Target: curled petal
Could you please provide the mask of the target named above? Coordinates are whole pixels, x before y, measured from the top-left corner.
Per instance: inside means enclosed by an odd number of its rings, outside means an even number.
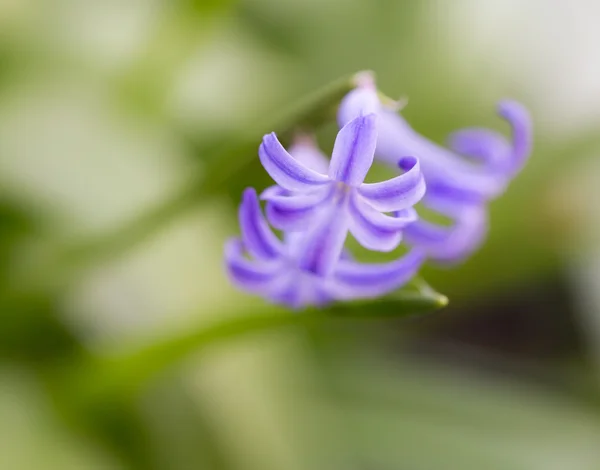
[[[293,194],[288,196],[271,194],[263,195],[263,199],[267,200],[266,212],[269,222],[277,229],[288,231],[304,231],[309,227],[317,212],[321,210],[325,210],[327,202],[331,197],[332,193],[332,188],[328,187],[320,188],[316,191],[308,194]]]
[[[394,215],[395,219],[402,221],[403,227],[405,227],[410,224],[414,222],[419,219],[417,211],[413,208],[408,208],[395,212]]]
[[[378,113],[380,109],[380,101],[374,84],[368,84],[370,85],[358,87],[348,93],[342,100],[339,107],[337,117],[340,128],[344,126],[355,118],[373,113]]]
[[[430,179],[427,184],[427,191],[422,202],[437,200],[444,201],[447,206],[468,206],[484,204],[488,199],[478,191],[471,188],[467,188],[457,185],[451,181],[441,181],[437,179]]]
[[[247,188],[243,194],[242,204],[240,206],[238,214],[242,237],[244,245],[248,252],[257,258],[262,259],[272,259],[278,257],[282,251],[282,246],[280,240],[274,235],[263,216],[255,190],[252,188]]]
[[[511,153],[511,148],[506,138],[498,133],[489,129],[479,128],[467,128],[455,132],[450,135],[448,140],[448,144],[451,149],[459,154],[483,161],[485,164],[489,165],[491,170],[497,169],[501,169],[505,163],[507,155]]]
[[[225,263],[227,272],[232,282],[242,289],[254,293],[265,296],[272,287],[273,282],[277,280],[282,266],[278,260],[272,261],[251,261],[244,257],[243,252],[243,245],[240,239],[232,239],[227,242],[225,246]]]
[[[275,134],[271,133],[264,136],[261,144],[259,148],[259,157],[263,166],[276,183],[285,189],[292,191],[302,191],[313,190],[320,185],[328,183],[329,181],[328,177],[313,170],[307,167],[294,158],[286,151],[278,140]]]
[[[294,193],[276,185],[272,185],[264,190],[260,195],[260,199],[267,201],[272,198],[288,196]]]
[[[349,218],[346,198],[341,198],[336,204],[332,204],[330,208],[320,213],[312,228],[308,230],[298,249],[299,265],[301,269],[317,275],[325,277],[331,274],[342,253],[349,226]]]
[[[428,257],[439,262],[451,264],[462,261],[478,249],[485,238],[488,229],[487,216],[484,206],[464,211],[454,222],[453,226],[444,226],[431,223],[423,220],[419,220],[405,229],[404,234],[406,242],[413,246],[417,246],[427,252]]]
[[[408,155],[414,155],[418,157],[421,170],[425,178],[429,190],[435,185],[443,185],[457,190],[462,190],[486,200],[496,196],[502,192],[506,185],[506,176],[490,170],[484,166],[474,164],[448,149],[436,144],[417,133],[401,116],[391,110],[383,109],[380,114],[379,127],[379,136],[377,144],[376,156],[381,160],[395,166],[401,157]]]
[[[441,193],[429,190],[422,202],[424,206],[445,216],[454,220],[458,220],[471,217],[471,214],[477,214],[481,212],[486,213],[486,205],[482,203],[478,203],[474,200],[464,200],[451,197],[446,193]]]
[[[360,195],[354,194],[349,203],[350,223],[350,231],[361,245],[370,250],[387,252],[396,248],[400,242],[402,237],[401,229],[414,220],[410,220],[410,214],[407,212],[401,214],[405,217],[394,217],[383,214],[372,207],[366,202],[362,200]],[[414,217],[417,214],[413,212]]]
[[[416,274],[425,259],[425,254],[420,250],[414,249],[402,257],[392,262],[375,264],[367,264],[341,260],[338,265],[333,276],[332,291],[336,298],[343,299],[369,298],[384,295],[403,286]]]
[[[518,102],[510,100],[504,100],[498,104],[498,113],[511,124],[513,135],[512,155],[508,165],[508,170],[513,174],[520,170],[531,152],[532,144],[532,125],[530,116],[526,108]]]
[[[383,182],[370,184],[363,184],[358,188],[358,192],[376,209],[383,212],[390,212],[405,209],[412,206],[421,200],[425,193],[425,181],[421,173],[419,162],[415,157],[406,157],[400,160],[400,165],[407,172],[389,180]]]
[[[345,183],[350,186],[358,186],[363,182],[366,175],[372,164],[377,140],[377,114],[369,114],[367,115],[358,117],[347,124],[339,131],[335,142],[329,169],[329,177],[334,180]]]

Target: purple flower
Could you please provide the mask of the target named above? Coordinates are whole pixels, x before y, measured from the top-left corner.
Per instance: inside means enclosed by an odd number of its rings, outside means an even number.
[[[297,243],[299,268],[323,277],[331,274],[335,270],[349,230],[365,248],[378,251],[391,251],[400,243],[403,228],[416,220],[416,214],[412,208],[424,195],[425,187],[418,160],[413,157],[406,157],[398,162],[403,174],[387,181],[369,184],[363,182],[366,175],[372,164],[377,140],[377,115],[361,113],[346,124],[338,133],[327,172],[317,167],[320,163],[307,163],[306,156],[296,159],[286,151],[273,132],[265,136],[259,149],[259,157],[264,167],[278,186],[267,189],[261,196],[267,202],[267,215],[273,226],[286,232],[302,232],[303,236]],[[395,212],[393,216],[384,212]]]
[[[307,232],[298,232],[286,233],[283,242],[272,232],[262,213],[256,193],[251,187],[244,192],[239,211],[239,220],[242,238],[230,240],[225,246],[225,262],[227,271],[232,282],[245,291],[262,296],[275,303],[283,304],[296,309],[312,305],[323,305],[335,300],[345,300],[378,297],[399,288],[414,276],[424,260],[424,254],[418,250],[413,250],[401,258],[388,263],[372,264],[358,263],[344,256],[336,262],[332,274],[324,278],[304,268],[303,258],[305,254],[305,238],[312,236]]]
[[[512,142],[497,132],[481,128],[468,128],[455,132],[450,136],[448,148],[437,145],[414,131],[393,107],[382,104],[372,79],[367,76],[358,87],[347,95],[341,103],[338,116],[340,126],[365,113],[376,113],[379,118],[376,158],[393,165],[397,164],[405,155],[413,155],[418,158],[427,184],[427,193],[423,199],[422,204],[452,220],[452,226],[443,226],[420,219],[406,228],[404,232],[406,242],[426,248],[430,257],[439,261],[453,262],[465,258],[478,248],[487,233],[487,216],[486,203],[501,194],[511,180],[523,166],[531,150],[531,123],[527,110],[515,101],[502,101],[498,107],[498,112],[512,127],[513,137]]]

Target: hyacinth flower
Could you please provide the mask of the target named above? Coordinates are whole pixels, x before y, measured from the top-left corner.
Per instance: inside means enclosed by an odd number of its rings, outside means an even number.
[[[531,123],[527,110],[515,101],[502,101],[498,106],[498,114],[510,123],[513,134],[512,142],[497,132],[481,128],[469,128],[457,131],[449,137],[449,149],[436,144],[419,134],[400,116],[392,103],[382,102],[371,77],[366,75],[359,80],[358,87],[344,98],[339,108],[338,119],[340,126],[365,113],[376,113],[379,118],[376,158],[394,166],[407,154],[418,157],[427,186],[427,193],[422,202],[423,205],[451,220],[451,225],[447,226],[433,223],[420,219],[406,228],[404,234],[406,243],[425,248],[432,259],[444,262],[454,262],[462,260],[475,251],[484,239],[487,232],[487,202],[503,193],[507,185],[523,166],[531,150]]]
[[[262,213],[256,193],[251,187],[244,192],[238,215],[241,232],[241,239],[233,239],[227,242],[225,249],[225,263],[228,274],[233,283],[241,289],[280,304],[296,309],[312,305],[321,306],[335,300],[345,300],[380,297],[402,286],[415,275],[425,258],[424,254],[419,250],[413,250],[397,260],[388,263],[370,264],[356,262],[343,255],[336,263],[332,272],[326,278],[304,268],[304,258],[313,254],[306,252],[305,237],[310,236],[310,232],[298,232],[286,233],[282,241],[272,231]]]
[[[274,133],[265,135],[259,149],[259,157],[263,166],[277,184],[260,195],[266,201],[269,220],[273,226],[287,233],[302,232],[297,248],[302,254],[298,259],[300,268],[319,276],[328,276],[334,272],[349,231],[364,248],[376,251],[391,251],[400,243],[403,229],[417,219],[413,207],[425,194],[425,185],[417,158],[407,157],[399,160],[398,165],[405,173],[384,182],[367,184],[364,179],[372,164],[377,140],[377,114],[359,114],[349,122],[338,132],[327,173],[308,166],[285,150]]]

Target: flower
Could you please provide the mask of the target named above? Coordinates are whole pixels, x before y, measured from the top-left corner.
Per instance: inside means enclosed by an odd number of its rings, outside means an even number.
[[[426,248],[431,258],[439,261],[454,262],[464,259],[478,248],[487,233],[487,202],[503,193],[507,185],[523,166],[531,151],[531,123],[527,110],[517,102],[508,100],[500,102],[497,112],[511,124],[513,135],[512,141],[493,131],[481,128],[469,128],[457,131],[450,136],[448,149],[437,145],[419,134],[399,115],[393,105],[381,103],[372,78],[365,76],[354,90],[343,99],[338,112],[338,119],[340,126],[365,113],[376,113],[379,118],[378,135],[375,158],[395,166],[406,154],[418,157],[427,186],[427,193],[422,201],[423,205],[452,220],[452,226],[443,226],[420,219],[406,228],[404,232],[406,242]]]
[[[280,240],[272,231],[262,213],[255,190],[250,187],[244,191],[238,215],[242,238],[227,241],[225,249],[225,263],[228,274],[233,283],[245,291],[262,296],[275,303],[282,304],[295,309],[313,305],[324,305],[335,300],[345,300],[378,297],[401,287],[415,275],[425,258],[424,254],[419,250],[413,250],[397,260],[388,263],[368,264],[353,261],[346,255],[336,262],[332,274],[324,278],[304,268],[302,263],[304,239],[309,234],[301,232],[286,233],[284,240]]]
[[[286,232],[301,232],[305,234],[298,243],[299,256],[298,261],[301,269],[322,276],[328,276],[333,272],[340,257],[348,232],[352,233],[361,245],[371,250],[390,251],[397,247],[402,238],[402,229],[417,219],[413,207],[425,194],[425,186],[417,158],[407,157],[398,161],[403,174],[384,182],[367,184],[363,181],[372,164],[377,140],[377,114],[359,114],[348,122],[338,133],[326,175],[323,168],[312,167],[295,158],[286,151],[274,133],[265,135],[259,149],[259,157],[263,166],[277,184],[264,192],[260,197],[267,201],[267,216],[273,226]],[[384,212],[395,212],[393,216]]]

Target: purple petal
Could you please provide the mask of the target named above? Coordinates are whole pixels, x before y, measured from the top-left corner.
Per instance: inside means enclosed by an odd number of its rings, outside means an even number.
[[[326,209],[326,202],[331,196],[333,192],[331,187],[323,187],[314,192],[307,194],[301,194],[285,196],[271,192],[265,196],[263,192],[263,199],[267,200],[266,212],[269,222],[277,229],[288,231],[304,231],[309,227],[317,212]]]
[[[333,293],[336,298],[341,299],[371,298],[384,295],[403,286],[416,274],[425,259],[424,253],[419,250],[413,250],[402,257],[392,262],[376,264],[367,264],[340,260],[333,276]]]
[[[455,132],[450,135],[448,140],[448,144],[451,149],[459,154],[479,160],[490,166],[492,170],[496,169],[501,170],[506,161],[507,156],[511,153],[511,148],[506,138],[497,132],[488,129],[480,128],[467,128]]]
[[[285,287],[274,293],[269,298],[276,303],[283,304],[295,310],[299,310],[305,307],[314,305],[321,306],[329,303],[332,299],[324,287],[326,283],[323,279],[307,273],[297,272],[291,276]]]
[[[252,188],[248,188],[244,191],[242,202],[239,209],[238,215],[241,232],[244,245],[248,252],[257,258],[262,259],[271,259],[280,256],[282,249],[281,241],[274,235],[263,216],[255,190]]]
[[[340,130],[338,134],[335,142],[329,169],[329,177],[334,180],[345,183],[350,186],[357,186],[361,184],[372,164],[377,140],[377,114],[370,114],[368,115],[359,117],[351,121]]]
[[[460,219],[472,213],[476,213],[481,211],[485,211],[485,204],[479,203],[475,201],[457,199],[449,196],[447,194],[435,192],[428,191],[422,202],[424,206],[445,216],[452,219]]]
[[[480,205],[485,203],[488,198],[476,190],[457,185],[455,181],[444,181],[436,178],[432,178],[427,181],[427,190],[423,202],[434,199],[443,199],[450,203],[461,205]]]
[[[306,167],[322,174],[327,174],[329,166],[329,159],[318,147],[312,138],[307,136],[302,136],[295,139],[294,143],[288,149],[289,154]]]
[[[398,220],[402,221],[403,228],[419,219],[417,211],[413,207],[394,212],[394,218]]]
[[[362,184],[358,189],[359,193],[376,209],[383,212],[390,212],[405,209],[412,206],[421,200],[425,192],[425,182],[420,170],[419,161],[413,157],[406,157],[400,160],[400,165],[407,171],[404,174],[383,182],[370,184]]]
[[[354,119],[358,117],[374,113],[378,113],[380,109],[380,101],[374,84],[371,86],[363,86],[356,88],[348,93],[341,101],[337,116],[339,127],[341,128]]]
[[[350,198],[349,211],[351,217],[350,224],[350,230],[353,235],[361,245],[370,250],[386,252],[395,249],[401,241],[402,235],[401,231],[407,224],[416,220],[416,212],[412,212],[413,218],[411,219],[409,211],[403,212],[401,217],[394,217],[383,214],[372,207],[366,202],[362,200],[361,195],[355,194]]]
[[[306,232],[306,237],[300,245],[298,252],[300,268],[320,276],[328,276],[333,270],[342,253],[349,226],[349,217],[347,207],[347,197],[341,197],[336,204],[332,204],[329,210],[322,211],[311,229]]]
[[[476,165],[453,152],[432,142],[414,131],[406,121],[399,115],[391,110],[383,109],[379,116],[379,136],[377,144],[376,156],[383,161],[395,166],[400,159],[407,155],[416,155],[419,159],[419,163],[427,184],[428,189],[434,185],[445,185],[449,187],[463,190],[487,200],[500,194],[506,186],[506,179],[505,175],[492,171],[481,165]]]
[[[271,133],[264,136],[261,144],[259,148],[259,157],[263,166],[276,183],[285,189],[292,191],[302,191],[313,190],[320,185],[325,184],[329,182],[329,178],[305,166],[294,158],[286,151],[278,140],[275,134]]]
[[[276,287],[270,289],[269,293],[267,294],[267,298],[274,303],[288,306],[293,309],[297,309],[301,307],[298,289],[298,284],[296,280],[296,272],[292,273],[289,271],[283,274],[284,279],[281,280]]]
[[[319,281],[313,284],[313,290],[311,294],[311,302],[310,304],[315,306],[320,307],[324,306],[332,302],[334,299],[330,292],[331,288],[329,287],[330,282],[326,281],[324,286],[321,279],[317,279]]]
[[[488,227],[486,210],[483,206],[477,209],[465,210],[454,222],[453,226],[443,226],[420,220],[408,226],[404,231],[405,240],[409,244],[424,250],[431,259],[444,263],[456,263],[464,260],[480,247],[486,236]]]
[[[265,189],[260,195],[260,199],[266,201],[272,198],[282,196],[289,196],[293,194],[293,193],[277,185],[272,185]]]
[[[510,172],[513,174],[520,170],[531,152],[532,146],[532,125],[530,116],[526,108],[518,102],[510,100],[504,100],[498,104],[498,113],[511,124],[513,135],[512,155],[508,167]]]
[[[300,310],[304,306],[300,297],[298,289],[296,285],[292,282],[286,286],[284,290],[277,292],[269,296],[269,298],[272,302],[280,305],[284,305],[294,310]]]
[[[278,260],[272,261],[257,260],[253,262],[244,257],[243,252],[243,245],[240,239],[233,239],[226,242],[224,253],[226,269],[231,281],[239,287],[247,291],[261,295],[265,295],[270,289],[272,284],[279,276],[282,265]]]

